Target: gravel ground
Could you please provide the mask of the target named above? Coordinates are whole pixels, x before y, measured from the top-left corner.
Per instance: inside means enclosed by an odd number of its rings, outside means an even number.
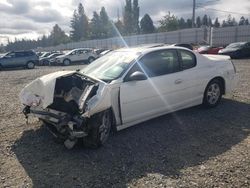
[[[0,72],[0,187],[250,187],[250,76],[250,60],[236,60],[235,64],[241,77],[240,81],[236,90],[232,95],[224,97],[222,103],[216,108],[207,110],[199,106],[157,118],[122,131],[112,136],[104,147],[94,150],[83,148],[79,146],[71,150],[66,150],[62,145],[54,143],[52,137],[36,119],[32,119],[27,126],[21,111],[22,107],[19,102],[18,95],[20,91],[25,85],[39,76],[65,68],[66,67],[40,67],[33,70],[10,70]],[[67,68],[76,69],[80,66],[72,66]]]

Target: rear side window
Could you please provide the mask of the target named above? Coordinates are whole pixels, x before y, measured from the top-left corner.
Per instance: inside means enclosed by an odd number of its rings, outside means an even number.
[[[179,66],[178,57],[176,50],[159,50],[161,51],[152,52],[148,54],[147,53],[144,57],[143,56],[139,62],[145,73],[147,73],[148,76],[151,77],[159,76],[176,72],[179,70]]]
[[[184,70],[192,68],[196,66],[196,58],[194,54],[188,51],[183,50],[179,50],[179,52],[182,64],[182,69]]]

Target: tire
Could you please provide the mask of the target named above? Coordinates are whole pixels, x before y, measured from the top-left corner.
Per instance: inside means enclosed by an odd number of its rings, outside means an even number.
[[[0,65],[0,71],[4,69],[3,68],[1,64]]]
[[[88,64],[92,63],[95,59],[94,57],[89,57],[88,60]]]
[[[205,90],[203,100],[203,105],[206,107],[210,108],[215,107],[220,103],[222,96],[223,91],[222,87],[222,83],[219,80],[215,79],[211,81],[210,81]]]
[[[44,66],[48,66],[50,64],[48,60],[45,60],[43,63]]]
[[[26,65],[27,69],[34,69],[35,67],[35,63],[31,61],[29,61],[29,63],[28,61]]]
[[[110,134],[112,126],[112,114],[110,110],[106,110],[106,111],[100,113],[94,116],[93,117],[90,121],[89,123],[90,127],[89,135],[83,139],[83,142],[84,146],[92,148],[97,148],[103,145],[107,140]]]
[[[65,66],[69,66],[71,63],[72,62],[68,59],[64,59],[66,60],[63,60],[63,65]]]

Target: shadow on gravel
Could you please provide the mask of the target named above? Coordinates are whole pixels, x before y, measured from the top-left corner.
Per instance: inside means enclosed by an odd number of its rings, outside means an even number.
[[[163,116],[119,132],[110,138],[107,144],[99,149],[95,150],[86,149],[79,147],[72,150],[66,150],[62,145],[54,143],[49,133],[42,127],[37,130],[31,130],[24,132],[21,138],[15,142],[12,149],[30,178],[32,179],[34,187],[126,187],[127,183],[144,176],[148,173],[159,173],[167,176],[176,177],[180,176],[180,170],[186,167],[198,165],[200,163],[225,152],[248,136],[250,132],[250,105],[226,99],[224,99],[221,105],[213,109],[205,109],[199,106],[181,111],[177,113]],[[176,115],[182,122],[176,120]]]

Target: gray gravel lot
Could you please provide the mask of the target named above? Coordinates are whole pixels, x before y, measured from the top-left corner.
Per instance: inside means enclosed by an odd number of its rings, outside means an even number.
[[[22,107],[19,102],[18,95],[21,89],[28,83],[38,77],[48,73],[67,68],[73,70],[84,66],[56,67],[40,67],[33,70],[9,70],[0,72],[0,187],[250,187],[250,60],[236,60],[235,64],[241,78],[236,90],[230,96],[226,96],[218,107],[213,109],[205,109],[199,106],[157,118],[117,133],[111,137],[105,146],[97,150],[86,149],[79,146],[71,150],[66,150],[62,145],[54,143],[52,137],[40,123],[33,118],[27,126],[21,111]]]

